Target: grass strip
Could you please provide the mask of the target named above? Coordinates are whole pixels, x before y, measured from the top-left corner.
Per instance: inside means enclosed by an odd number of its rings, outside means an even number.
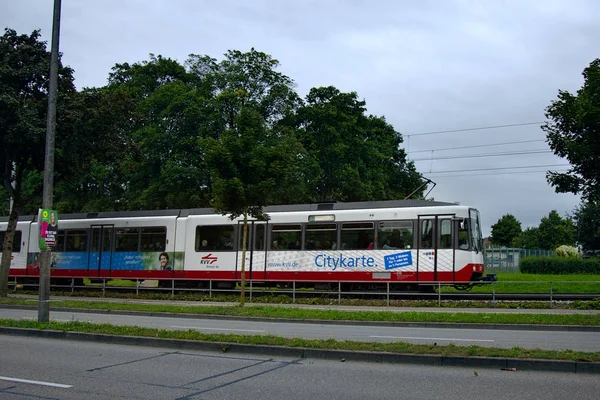
[[[449,345],[444,346],[430,345],[419,345],[402,342],[386,343],[327,340],[312,340],[296,338],[285,338],[268,335],[205,334],[193,330],[181,331],[160,330],[155,328],[120,326],[82,322],[56,322],[40,323],[33,321],[0,319],[0,326],[6,327],[77,332],[113,335],[159,338],[242,344],[283,346],[294,348],[328,349],[337,350],[377,352],[383,352],[403,354],[424,354],[450,356],[490,357],[540,359],[547,360],[562,360],[584,362],[600,362],[600,352],[582,352],[567,350],[555,351],[514,347],[509,349]]]
[[[163,313],[206,315],[269,318],[280,318],[302,320],[360,321],[397,322],[420,322],[465,323],[516,324],[571,325],[600,326],[600,314],[527,314],[479,313],[460,313],[408,311],[404,312],[380,311],[357,311],[323,310],[289,307],[283,307],[263,305],[250,305],[245,307],[233,306],[186,306],[155,304],[144,304],[65,300],[52,303],[51,307],[88,309],[95,310],[129,311]],[[19,298],[0,299],[0,304],[27,305],[31,306],[33,302],[27,299]]]

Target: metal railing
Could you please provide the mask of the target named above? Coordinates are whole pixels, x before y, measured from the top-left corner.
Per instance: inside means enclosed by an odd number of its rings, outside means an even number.
[[[522,258],[527,257],[554,256],[556,252],[552,250],[534,249],[510,248],[504,247],[500,248],[489,247],[484,249],[484,259],[486,272],[493,273],[516,273],[520,272],[520,262]]]
[[[499,281],[484,284],[490,289],[486,292],[465,292],[449,289],[453,286],[473,282],[454,282],[450,283],[434,282],[419,282],[420,286],[429,288],[432,292],[423,292],[394,289],[395,285],[403,282],[383,282],[382,288],[378,291],[372,290],[343,290],[344,284],[373,284],[373,281],[339,281],[329,282],[331,289],[327,290],[309,289],[301,287],[306,281],[292,281],[290,287],[263,286],[264,281],[260,281],[261,286],[255,286],[253,280],[247,280],[246,293],[248,301],[252,302],[254,297],[268,295],[290,295],[292,303],[296,303],[299,297],[324,297],[334,300],[340,305],[343,298],[356,298],[362,296],[367,296],[385,300],[385,304],[389,306],[393,300],[420,299],[424,298],[430,301],[437,301],[439,307],[445,301],[463,300],[467,295],[475,300],[490,301],[494,307],[500,300],[510,300],[512,296],[525,296],[533,300],[548,301],[551,308],[555,302],[568,294],[560,286],[567,285],[579,285],[592,289],[581,291],[580,296],[586,298],[595,297],[600,298],[600,281]],[[162,280],[171,284],[159,287],[141,285],[144,279],[135,277],[126,280],[135,281],[135,286],[120,286],[107,284],[113,278],[94,278],[102,281],[102,284],[82,285],[76,285],[75,281],[82,278],[69,278],[69,284],[52,285],[53,290],[64,289],[74,295],[76,289],[95,290],[101,290],[103,298],[107,295],[107,290],[134,293],[138,297],[143,291],[148,291],[169,293],[172,299],[176,294],[187,293],[208,294],[209,299],[218,294],[240,294],[240,288],[218,288],[214,280],[204,281],[209,287],[177,287],[175,278]],[[15,276],[8,284],[15,294],[19,291],[38,287],[37,283],[20,284]],[[538,290],[533,293],[517,289],[531,287],[534,284]],[[237,280],[226,281],[221,279],[217,282],[231,282],[234,286]],[[571,297],[578,294],[569,293]]]

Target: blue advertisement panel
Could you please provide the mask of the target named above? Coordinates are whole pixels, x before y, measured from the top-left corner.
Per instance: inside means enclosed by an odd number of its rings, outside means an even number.
[[[407,267],[412,265],[412,253],[409,251],[398,253],[392,254],[384,257],[385,269],[388,270],[400,268]]]
[[[178,270],[182,269],[183,261],[183,252],[102,252],[101,269],[110,269],[115,271],[120,270],[165,270],[169,271],[174,269]],[[51,269],[79,270],[98,269],[98,252],[61,252],[52,254]],[[39,269],[39,253],[28,253],[28,268],[32,270]]]

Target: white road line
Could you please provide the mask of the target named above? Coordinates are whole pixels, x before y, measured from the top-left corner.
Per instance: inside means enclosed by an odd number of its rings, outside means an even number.
[[[72,385],[60,384],[56,383],[40,381],[23,379],[7,377],[0,376],[0,380],[11,381],[16,382],[33,384],[47,386],[62,388],[70,388],[74,386]]]
[[[455,341],[476,342],[495,342],[495,340],[475,339],[466,339],[446,338],[442,338],[420,337],[407,337],[387,336],[368,336],[371,338],[375,338],[398,339],[403,339],[426,340]]]
[[[226,331],[230,331],[251,332],[260,333],[264,333],[267,331],[261,330],[237,329],[216,328],[200,327],[178,326],[170,326],[170,328],[185,329],[205,330]]]

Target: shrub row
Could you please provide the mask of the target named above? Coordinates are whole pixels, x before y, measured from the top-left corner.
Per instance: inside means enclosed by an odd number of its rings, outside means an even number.
[[[526,257],[520,260],[520,269],[522,273],[539,274],[600,274],[600,258],[592,258],[586,259],[555,256],[545,256],[543,257]]]

